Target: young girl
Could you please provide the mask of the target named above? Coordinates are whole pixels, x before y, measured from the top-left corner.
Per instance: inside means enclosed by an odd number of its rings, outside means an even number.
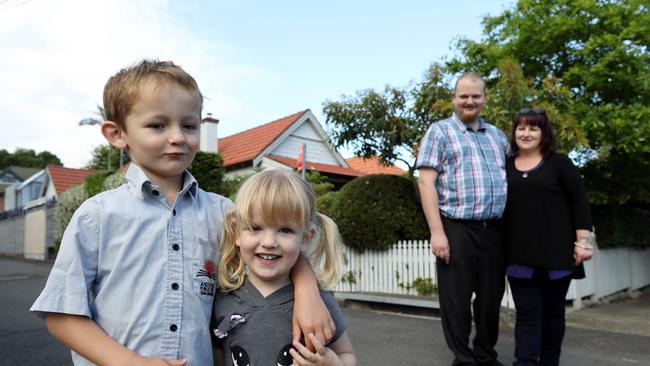
[[[322,345],[313,334],[307,335],[316,347],[315,354],[298,342],[292,342],[292,317],[294,292],[289,273],[302,252],[308,257],[315,270],[320,287],[325,289],[333,287],[341,274],[342,263],[341,240],[336,225],[330,218],[317,212],[314,193],[309,184],[292,172],[269,170],[254,175],[243,184],[238,193],[234,210],[228,213],[224,221],[224,233],[222,237],[218,279],[222,293],[217,296],[214,307],[216,322],[215,334],[219,340],[217,345],[223,353],[214,357],[222,365],[250,366],[267,365],[357,365],[342,313],[331,294],[321,291],[321,295],[329,310],[336,326],[336,333],[327,346]]]

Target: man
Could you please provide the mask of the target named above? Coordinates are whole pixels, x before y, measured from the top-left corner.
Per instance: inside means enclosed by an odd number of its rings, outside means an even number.
[[[480,116],[486,102],[485,83],[477,73],[466,73],[457,80],[452,96],[455,112],[452,117],[432,124],[423,138],[417,160],[417,166],[420,170],[419,185],[423,208],[431,234],[431,250],[437,258],[436,263],[441,314],[445,339],[455,358],[453,365],[500,365],[494,347],[497,341],[500,304],[504,290],[504,261],[502,257],[501,235],[497,220],[501,217],[505,207],[506,195],[505,154],[508,148],[508,139],[498,128],[485,122]],[[472,321],[472,306],[476,331],[471,349],[469,343]],[[471,300],[474,293],[475,297],[473,304]]]

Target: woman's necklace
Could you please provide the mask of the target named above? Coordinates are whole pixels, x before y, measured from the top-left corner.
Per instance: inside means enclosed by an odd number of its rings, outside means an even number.
[[[529,176],[529,172],[533,171],[539,168],[543,163],[543,159],[541,159],[535,166],[527,170],[523,171],[522,172],[522,178],[526,178]]]

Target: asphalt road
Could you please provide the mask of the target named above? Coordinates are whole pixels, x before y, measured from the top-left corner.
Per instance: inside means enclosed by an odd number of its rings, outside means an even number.
[[[0,365],[50,365],[55,366],[71,364],[68,350],[49,335],[42,320],[29,313],[28,309],[44,285],[51,264],[0,257]],[[400,314],[351,306],[344,308],[350,334],[360,365],[451,365],[452,357],[445,345],[440,323],[436,318]],[[562,360],[562,365],[589,366],[612,365],[625,365],[629,366],[650,365],[650,337],[569,327],[565,338]],[[506,364],[512,364],[512,352],[514,348],[512,327],[503,323],[497,348],[501,361]]]

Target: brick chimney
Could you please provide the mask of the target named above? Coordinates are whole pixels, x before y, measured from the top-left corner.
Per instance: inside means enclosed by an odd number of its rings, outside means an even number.
[[[206,152],[218,152],[218,126],[219,120],[212,117],[212,113],[207,113],[207,117],[203,118],[201,122],[201,133],[200,150]]]

